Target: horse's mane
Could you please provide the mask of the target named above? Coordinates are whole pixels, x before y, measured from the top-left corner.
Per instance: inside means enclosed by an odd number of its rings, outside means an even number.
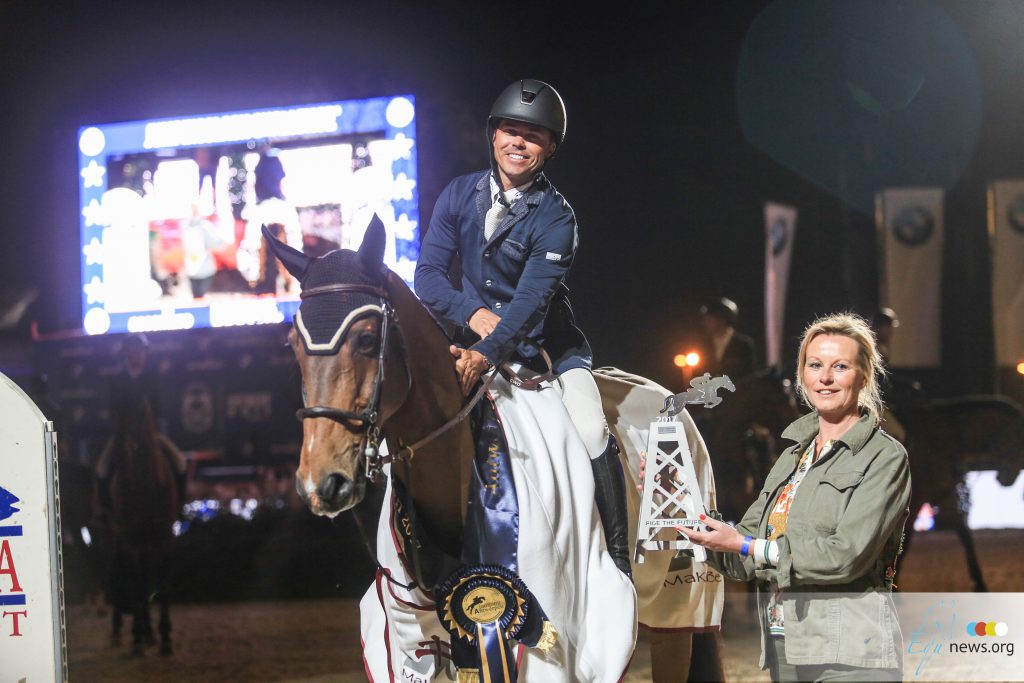
[[[451,343],[451,338],[441,323],[427,306],[415,295],[402,278],[389,269],[386,276],[386,289],[393,298],[397,299],[396,303],[405,304],[403,315],[408,311],[414,311],[413,315],[423,318],[423,323],[434,329],[446,342]]]

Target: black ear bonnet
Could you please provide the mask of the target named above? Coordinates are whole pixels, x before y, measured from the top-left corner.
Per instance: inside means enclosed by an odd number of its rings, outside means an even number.
[[[266,242],[288,271],[299,280],[302,292],[302,302],[295,317],[295,327],[302,339],[306,353],[312,355],[335,355],[349,327],[355,320],[366,315],[383,315],[386,303],[381,297],[369,292],[349,291],[322,291],[314,293],[317,288],[340,284],[363,285],[383,289],[387,269],[383,262],[386,232],[380,217],[374,214],[366,230],[359,251],[337,250],[314,259],[275,238],[264,226],[262,231]]]
[[[383,311],[381,298],[368,293],[358,292],[332,292],[312,296],[303,300],[295,319],[295,327],[303,342],[306,353],[312,355],[333,355],[337,353],[348,329],[354,321],[367,315],[381,315]],[[381,286],[381,277],[367,276],[362,269],[363,265],[357,253],[346,250],[337,250],[311,261],[301,282],[302,291],[307,291],[323,285],[338,284],[363,284],[377,287]]]

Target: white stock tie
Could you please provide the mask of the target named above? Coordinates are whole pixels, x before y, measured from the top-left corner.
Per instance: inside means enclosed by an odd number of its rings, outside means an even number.
[[[504,204],[499,201],[495,201],[485,215],[484,232],[485,241],[489,240],[501,222],[507,214],[509,209]]]

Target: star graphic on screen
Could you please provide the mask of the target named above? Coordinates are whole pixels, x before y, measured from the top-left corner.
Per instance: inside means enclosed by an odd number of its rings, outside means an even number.
[[[20,511],[13,505],[21,500],[16,496],[2,487],[0,487],[0,521],[5,519]]]
[[[392,149],[395,159],[410,159],[411,155],[411,150],[415,142],[414,138],[409,138],[400,132],[392,141]]]
[[[416,185],[416,181],[408,178],[405,173],[400,173],[394,178],[393,185],[394,190],[392,198],[396,200],[410,200],[413,198],[412,191]]]
[[[413,240],[418,223],[409,219],[408,214],[402,214],[393,224],[394,234],[397,239],[408,240]]]
[[[84,178],[84,188],[98,187],[102,187],[105,168],[97,164],[96,160],[91,160],[87,166],[82,169],[80,175]]]
[[[88,205],[83,208],[81,213],[85,219],[86,226],[96,226],[102,224],[101,218],[102,208],[98,200],[92,199]]]
[[[405,257],[401,257],[392,268],[393,272],[400,276],[406,283],[412,283],[413,281],[416,264],[416,262],[412,261]]]
[[[94,237],[82,250],[82,251],[86,258],[86,265],[98,265],[103,263],[103,247],[100,241]]]
[[[95,275],[89,283],[83,286],[83,292],[87,295],[87,304],[102,303],[105,301],[105,288],[103,282]]]

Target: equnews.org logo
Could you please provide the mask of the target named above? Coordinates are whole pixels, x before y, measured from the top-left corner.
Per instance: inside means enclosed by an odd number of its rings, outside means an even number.
[[[969,636],[976,637],[992,636],[1001,637],[1006,636],[1008,632],[1008,626],[1005,622],[983,621],[969,622],[966,627],[966,631]]]

